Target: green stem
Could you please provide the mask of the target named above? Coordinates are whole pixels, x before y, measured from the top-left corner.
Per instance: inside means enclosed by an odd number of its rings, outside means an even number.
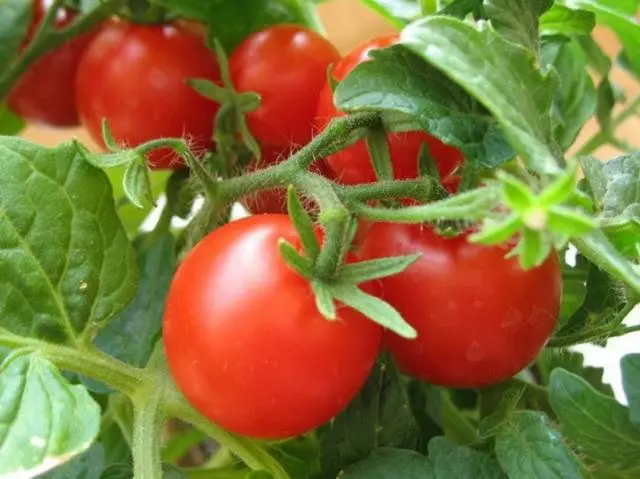
[[[94,349],[90,350],[73,348],[49,343],[29,338],[18,336],[0,329],[0,346],[12,349],[31,348],[50,361],[60,369],[69,371],[90,377],[99,381],[110,387],[130,396],[134,395],[141,385],[148,380],[148,376],[143,370],[136,368]]]
[[[219,183],[219,194],[228,201],[232,202],[243,196],[256,190],[287,186],[292,183],[294,178],[299,172],[307,169],[315,161],[325,156],[329,151],[333,151],[337,145],[341,145],[348,141],[350,134],[361,128],[376,124],[379,120],[377,115],[372,113],[360,113],[351,116],[336,118],[307,145],[290,156],[287,160],[273,166],[258,170],[248,174],[232,178]]]
[[[275,479],[290,479],[289,475],[279,462],[260,445],[249,439],[236,436],[226,431],[209,421],[187,403],[182,397],[165,403],[165,410],[168,416],[180,419],[191,424],[212,438],[222,447],[226,448],[253,470],[262,470],[270,472]]]
[[[360,216],[376,221],[407,223],[418,223],[441,220],[472,219],[478,220],[484,218],[500,201],[499,191],[495,188],[488,187],[478,189],[463,193],[453,197],[425,205],[415,206],[399,209],[371,207],[363,205],[352,205],[352,209]]]
[[[132,448],[134,479],[161,479],[163,474],[162,469],[161,448],[162,428],[164,423],[163,406],[165,398],[155,387],[153,391],[149,388],[143,396],[145,401],[138,401],[134,406],[133,443]]]
[[[585,156],[590,154],[601,146],[615,140],[611,135],[611,131],[615,131],[616,127],[620,125],[630,117],[638,113],[638,109],[640,108],[640,96],[638,96],[611,121],[611,126],[610,130],[602,130],[597,133],[586,141],[578,151],[575,156]]]
[[[32,40],[21,55],[11,62],[0,77],[0,98],[4,98],[16,82],[39,57],[59,47],[69,40],[87,32],[110,16],[112,12],[114,2],[99,2],[95,8],[78,19],[69,26],[63,29],[54,29],[56,9],[52,6],[48,11],[40,27]],[[58,0],[57,4],[63,3]]]
[[[478,435],[476,429],[463,414],[453,403],[448,393],[445,390],[442,394],[442,410],[443,422],[448,435],[456,441],[462,444],[472,444],[478,440]]]
[[[338,195],[343,201],[352,202],[363,202],[372,200],[396,198],[413,198],[426,201],[433,191],[434,181],[427,177],[422,177],[414,180],[386,181],[349,186],[336,184],[334,189]]]

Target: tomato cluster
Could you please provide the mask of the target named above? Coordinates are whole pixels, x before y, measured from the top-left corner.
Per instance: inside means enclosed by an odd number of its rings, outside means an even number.
[[[533,361],[552,333],[558,316],[561,288],[558,256],[551,255],[542,266],[524,272],[515,258],[505,259],[505,248],[471,245],[464,234],[446,239],[424,225],[371,224],[358,237],[358,257],[363,260],[417,253],[421,257],[403,273],[383,279],[371,290],[397,309],[418,332],[417,340],[404,339],[384,329],[350,307],[339,305],[336,320],[329,321],[319,313],[310,283],[291,269],[278,252],[279,239],[299,247],[298,235],[285,211],[283,191],[263,191],[244,198],[247,207],[257,215],[228,224],[212,232],[189,253],[176,273],[167,300],[164,318],[164,340],[169,367],[181,391],[205,416],[233,432],[255,437],[278,438],[302,434],[324,423],[343,410],[361,388],[382,348],[387,348],[403,371],[420,379],[453,388],[481,387],[509,378]],[[82,121],[96,141],[102,142],[101,121],[106,117],[116,141],[133,146],[161,137],[188,137],[195,152],[211,149],[215,115],[221,106],[195,92],[185,80],[200,77],[220,84],[220,68],[200,34],[181,25],[139,25],[113,19],[96,31],[76,39],[39,60],[12,91],[7,104],[27,119],[64,127]],[[335,47],[321,35],[296,25],[279,25],[251,35],[230,56],[229,67],[234,86],[238,92],[257,92],[262,99],[258,108],[246,115],[248,127],[262,148],[262,163],[252,162],[249,170],[278,162],[307,143],[333,119],[345,114],[334,106],[332,85],[369,57],[369,51],[397,43],[397,36],[377,38],[341,58]],[[464,158],[458,150],[423,132],[389,133],[388,142],[395,179],[417,178],[417,157],[426,143],[447,188],[455,189],[459,178],[454,174]],[[315,163],[316,171],[346,185],[377,181],[364,140]],[[171,153],[160,151],[148,157],[152,168],[173,168],[179,164]],[[42,69],[59,70],[56,80],[45,87],[35,83]],[[43,3],[37,2],[30,36],[42,17]],[[73,19],[73,12],[65,10],[59,26]]]

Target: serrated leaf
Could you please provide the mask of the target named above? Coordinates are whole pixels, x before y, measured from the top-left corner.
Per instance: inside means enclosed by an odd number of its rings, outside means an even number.
[[[551,65],[558,74],[561,84],[554,97],[553,108],[554,119],[553,136],[563,150],[567,150],[574,142],[582,128],[591,116],[595,113],[597,104],[597,93],[592,79],[587,70],[588,58],[576,40],[563,38],[547,39],[543,44],[542,51],[542,65]]]
[[[165,298],[175,270],[175,239],[170,233],[165,233],[147,242],[143,235],[137,245],[138,264],[141,275],[138,292],[129,305],[112,319],[106,327],[99,332],[94,341],[101,350],[129,364],[139,367],[145,366],[153,350],[154,340],[161,329]]]
[[[628,354],[621,359],[621,366],[624,392],[628,401],[629,407],[630,419],[636,426],[640,428],[640,354]]]
[[[559,81],[555,75],[542,73],[537,68],[535,56],[530,51],[512,43],[503,38],[485,24],[479,30],[459,20],[447,17],[432,17],[414,23],[405,29],[401,36],[402,42],[454,80],[481,102],[497,119],[505,136],[532,170],[546,173],[559,171],[555,158],[557,154],[552,142],[550,114],[552,101]],[[504,84],[509,84],[510,88],[503,88]]]
[[[405,479],[424,479],[429,477],[429,463],[427,457],[413,451],[404,449],[386,448],[383,447],[375,449],[369,457],[353,465],[346,468],[340,475],[340,479],[388,479],[394,477]]]
[[[2,15],[0,15],[0,71],[5,71],[9,63],[16,57],[21,44],[27,36],[28,29],[32,19],[32,2],[29,0],[4,0],[2,3]]]
[[[545,414],[535,411],[512,411],[501,425],[496,440],[495,450],[497,459],[502,467],[507,473],[510,479],[582,479],[577,462],[571,455],[568,449],[563,442],[561,435],[551,426]]]
[[[10,110],[4,105],[0,103],[0,135],[16,135],[22,131],[26,125],[23,119],[14,113]]]
[[[638,6],[636,0],[558,0],[558,3],[572,9],[580,9],[590,11],[596,15],[596,19],[599,24],[604,24],[611,28],[617,35],[624,47],[628,58],[636,74],[640,74],[640,25],[635,18],[637,14]]]
[[[628,409],[619,404],[612,398],[601,394],[594,389],[584,379],[559,368],[552,372],[549,386],[550,402],[560,422],[563,435],[577,447],[577,452],[620,471],[628,471],[640,468],[640,458],[637,453],[640,447],[640,431],[630,422]]]
[[[103,446],[99,443],[94,443],[88,450],[71,460],[42,475],[38,476],[38,479],[95,479],[99,477],[103,469],[105,452]]]
[[[424,129],[444,142],[460,149],[467,159],[492,168],[512,158],[515,154],[499,130],[496,121],[472,98],[459,87],[453,84],[441,73],[418,56],[401,45],[397,45],[389,48],[377,50],[370,54],[371,60],[360,64],[339,84],[335,92],[335,101],[339,108],[346,111],[382,111],[385,115],[391,113],[401,113],[414,119]]]
[[[538,54],[540,46],[539,43],[539,17],[551,7],[553,0],[485,0],[483,4],[486,13],[496,31],[509,40],[522,46]]]
[[[501,470],[496,461],[485,454],[473,450],[467,447],[459,445],[443,437],[436,437],[429,442],[429,466],[430,474],[422,477],[431,477],[439,479],[506,479],[505,474]]]
[[[358,284],[377,279],[394,275],[403,271],[416,261],[420,255],[408,255],[406,256],[401,256],[362,261],[355,263],[344,264],[340,269],[338,279],[340,282]]]
[[[541,15],[539,26],[541,36],[568,35],[589,35],[595,26],[595,17],[593,13],[580,10],[573,10],[555,3],[548,11]]]
[[[564,349],[545,349],[541,353],[536,362],[539,371],[541,376],[541,383],[545,385],[549,384],[552,371],[557,368],[561,368],[569,372],[580,376],[586,381],[595,389],[601,393],[611,397],[614,395],[611,386],[603,381],[604,368],[600,367],[586,366],[584,363],[584,357],[581,353]]]
[[[0,180],[0,278],[0,326],[18,335],[41,338],[56,342],[73,342],[83,333],[88,324],[104,323],[127,305],[135,293],[138,275],[134,251],[115,212],[109,181],[102,171],[91,166],[80,157],[71,143],[49,150],[20,139],[4,137],[0,139],[0,160],[3,170]]]
[[[356,309],[368,318],[402,337],[410,339],[415,338],[417,334],[414,328],[404,320],[395,308],[377,297],[370,295],[359,289],[356,285],[350,284],[336,284],[331,287],[332,294],[335,298],[346,305]]]
[[[100,408],[83,386],[69,384],[51,363],[35,354],[29,355],[13,354],[0,365],[0,402],[3,406],[0,412],[0,460],[0,476],[6,477],[21,471],[20,478],[28,479],[48,471],[70,460],[89,448],[99,431],[100,421]]]
[[[362,0],[360,1],[384,17],[396,27],[401,28],[412,21],[421,17],[421,6],[419,0]]]
[[[204,2],[200,0],[153,0],[154,3],[169,7],[171,11],[192,19],[198,20],[209,26],[211,34],[221,42],[226,51],[231,52],[243,40],[251,34],[272,25],[285,23],[303,25],[315,29],[319,29],[319,22],[316,16],[315,7],[312,3],[304,0],[260,0],[208,1]]]
[[[332,421],[320,434],[321,449],[322,477],[328,479],[334,479],[340,470],[365,458],[378,447],[394,447],[412,449],[417,446],[419,430],[409,406],[409,400],[403,385],[401,376],[391,361],[380,361],[373,370],[362,389],[345,410]]]
[[[145,202],[153,203],[154,199],[152,194],[148,168],[144,162],[134,161],[127,166],[123,179],[123,189],[126,196],[135,206],[142,207]]]

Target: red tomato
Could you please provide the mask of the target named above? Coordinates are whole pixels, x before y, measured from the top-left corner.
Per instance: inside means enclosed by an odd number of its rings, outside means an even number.
[[[328,421],[345,407],[360,389],[374,364],[380,346],[382,329],[348,306],[339,308],[337,321],[328,321],[318,312],[309,284],[285,263],[277,248],[278,239],[283,238],[296,245],[300,240],[287,215],[257,215],[232,222],[212,232],[190,252],[176,273],[168,295],[164,317],[164,341],[169,366],[176,383],[189,401],[207,418],[234,433],[261,438],[281,438],[303,434]]]
[[[245,207],[253,214],[263,214],[267,213],[278,214],[287,214],[287,206],[286,189],[282,188],[276,189],[264,190],[245,196],[242,201]],[[266,147],[262,147],[262,159],[258,165],[254,162],[250,164],[248,170],[252,171],[274,165],[280,161],[287,159],[293,152],[287,149],[283,151]],[[311,166],[310,171],[326,176],[327,172],[322,162],[318,161]],[[309,207],[313,208],[310,203]]]
[[[57,127],[69,127],[79,125],[79,120],[75,102],[76,74],[81,57],[87,46],[95,34],[94,32],[77,37],[38,59],[32,65],[21,77],[8,96],[7,103],[10,108],[27,121]],[[34,0],[32,20],[24,46],[30,42],[48,7],[46,0]],[[56,27],[63,28],[72,22],[77,14],[69,9],[63,8],[58,11]]]
[[[77,104],[82,121],[96,141],[102,144],[101,121],[107,117],[114,139],[131,147],[161,137],[186,137],[195,152],[203,152],[212,146],[213,125],[218,105],[195,92],[185,81],[191,78],[202,78],[219,82],[219,71],[216,61],[199,36],[186,28],[172,25],[136,25],[125,22],[114,22],[107,26],[90,44],[82,60],[77,76]],[[150,166],[157,168],[169,168],[181,165],[173,153],[161,150],[149,154]]]
[[[442,177],[448,176],[462,163],[463,157],[460,151],[423,132],[405,132],[388,134],[389,149],[396,179],[412,179],[418,176],[417,158],[422,144],[427,143]],[[376,178],[364,139],[347,148],[329,156],[327,160],[328,166],[341,183],[352,184],[375,182]],[[361,63],[367,61],[370,50],[387,47],[399,41],[397,35],[380,37],[357,48],[335,65],[332,73],[335,80],[340,81],[344,79],[351,70]],[[327,82],[322,90],[317,108],[316,123],[317,129],[322,129],[335,117],[345,115],[337,110],[333,102],[333,94],[330,86]]]
[[[247,122],[252,133],[261,144],[282,148],[307,144],[312,138],[314,117],[319,94],[325,82],[328,66],[339,60],[339,53],[331,43],[320,35],[303,27],[291,25],[277,25],[250,36],[235,50],[230,59],[231,77],[237,91],[254,91],[261,95],[262,100],[259,108],[247,115]]]
[[[415,327],[419,336],[414,340],[406,340],[390,332],[386,334],[385,341],[401,369],[416,377],[442,386],[458,388],[481,387],[508,379],[533,361],[552,334],[558,317],[562,285],[558,257],[554,253],[540,267],[526,271],[520,267],[516,258],[505,259],[506,247],[491,247],[469,244],[465,235],[444,239],[425,226],[376,223],[369,231],[360,253],[365,259],[419,253],[421,258],[406,270],[398,275],[381,280],[384,299],[397,308],[406,321]]]

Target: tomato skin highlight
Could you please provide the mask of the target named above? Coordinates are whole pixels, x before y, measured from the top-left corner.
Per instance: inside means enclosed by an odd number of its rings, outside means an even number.
[[[508,379],[531,363],[552,335],[559,313],[562,285],[558,255],[554,252],[539,268],[523,271],[515,258],[505,259],[506,248],[499,246],[490,247],[468,243],[465,235],[444,239],[425,226],[375,223],[370,229],[359,253],[365,259],[394,255],[420,253],[420,259],[400,274],[381,280],[384,299],[397,308],[407,322],[416,328],[419,336],[414,340],[406,340],[390,332],[385,333],[385,343],[402,370],[420,379],[451,388],[483,387]]]
[[[82,122],[89,131],[93,139],[103,146],[101,124],[103,117],[107,119],[115,140],[128,146],[133,146],[162,137],[185,137],[196,154],[211,148],[214,119],[219,108],[217,104],[201,96],[186,83],[186,79],[197,78],[220,82],[219,69],[213,54],[204,44],[200,36],[183,26],[169,25],[136,25],[122,21],[111,23],[92,41],[84,55],[77,75],[77,103]],[[162,149],[148,155],[149,165],[154,168],[173,168],[181,166],[182,162],[172,152]]]
[[[273,26],[249,36],[233,53],[230,59],[230,68],[232,80],[236,89],[241,92],[256,91],[261,97],[261,104],[258,109],[247,114],[246,118],[250,131],[261,144],[281,148],[302,146],[308,143],[313,135],[313,125],[318,97],[324,85],[328,66],[340,59],[339,52],[329,41],[319,34],[300,26],[283,24]]]
[[[97,31],[92,31],[67,42],[37,59],[20,78],[7,97],[7,104],[9,108],[29,122],[54,127],[72,127],[80,124],[76,104],[76,75],[82,55]],[[36,30],[43,19],[47,8],[46,0],[33,1],[32,20],[23,48],[31,41]],[[63,28],[72,22],[78,14],[72,10],[65,7],[58,11],[58,17],[55,24],[56,28]]]
[[[283,237],[295,245],[300,241],[287,215],[257,215],[232,222],[212,232],[190,252],[176,273],[168,295],[164,317],[164,341],[169,367],[178,386],[192,404],[207,418],[234,433],[252,437],[273,439],[300,435],[326,422],[343,409],[361,388],[375,362],[382,338],[382,329],[349,307],[339,307],[336,321],[327,321],[318,311],[308,282],[292,270],[281,257],[277,247],[278,240]]]
[[[388,143],[395,179],[412,179],[418,177],[418,156],[422,144],[427,143],[440,173],[441,177],[445,178],[461,165],[463,158],[462,153],[454,147],[445,144],[436,138],[424,132],[410,132],[392,133],[388,134]],[[326,157],[326,163],[340,183],[348,184],[368,183],[376,181],[376,176],[371,163],[365,141],[361,140],[345,149]],[[372,50],[388,47],[398,42],[398,35],[391,35],[377,38],[367,43],[361,45],[335,65],[331,73],[336,81],[341,81],[359,64],[370,59],[368,55]],[[333,100],[333,93],[330,85],[326,83],[319,96],[315,123],[318,130],[324,129],[333,118],[346,115],[335,107]]]

